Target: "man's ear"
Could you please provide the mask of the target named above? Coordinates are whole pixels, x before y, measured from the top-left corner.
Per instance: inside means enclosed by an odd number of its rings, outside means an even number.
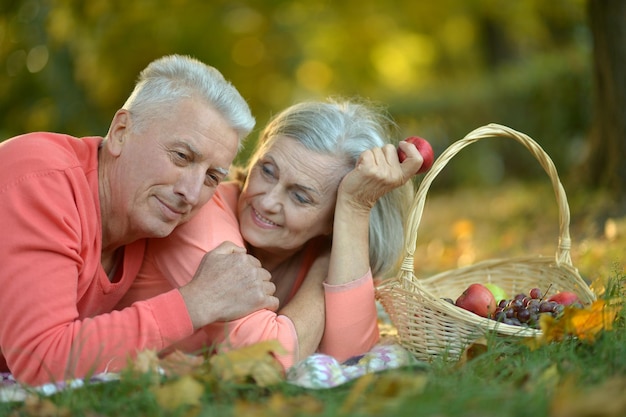
[[[107,147],[110,153],[115,156],[119,156],[125,142],[127,134],[129,133],[131,125],[131,116],[127,109],[120,109],[115,114],[111,123],[107,137]]]

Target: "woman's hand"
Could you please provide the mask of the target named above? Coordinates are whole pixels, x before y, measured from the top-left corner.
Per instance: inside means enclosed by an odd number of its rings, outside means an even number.
[[[400,141],[399,147],[407,156],[403,163],[399,161],[397,150],[393,145],[388,144],[381,148],[374,148],[363,152],[360,156],[354,169],[347,174],[342,181],[339,188],[338,199],[348,201],[354,210],[363,210],[369,212],[379,198],[393,189],[401,186],[417,173],[423,162],[423,158],[415,146],[404,141]]]

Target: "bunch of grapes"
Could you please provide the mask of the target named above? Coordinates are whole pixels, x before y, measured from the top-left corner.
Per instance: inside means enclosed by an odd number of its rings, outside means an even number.
[[[542,291],[538,288],[532,288],[528,294],[519,293],[513,299],[505,300],[501,300],[498,304],[492,318],[495,320],[506,324],[534,328],[539,328],[539,319],[542,314],[549,314],[553,317],[557,317],[564,311],[564,306],[554,301],[545,300],[543,296]]]

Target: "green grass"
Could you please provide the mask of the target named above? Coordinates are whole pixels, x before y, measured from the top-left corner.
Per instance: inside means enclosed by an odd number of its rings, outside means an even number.
[[[357,380],[334,389],[310,390],[284,384],[263,388],[253,384],[236,384],[204,377],[204,393],[199,407],[194,409],[167,410],[159,407],[150,387],[152,383],[149,375],[139,376],[126,375],[119,381],[93,385],[47,397],[57,414],[50,414],[22,403],[0,405],[0,415],[23,416],[226,416],[241,415],[286,417],[300,415],[331,416],[340,415],[353,416],[366,415],[476,417],[501,416],[540,416],[561,415],[552,408],[560,401],[583,401],[586,395],[597,397],[604,390],[602,385],[615,379],[626,380],[626,338],[624,312],[618,315],[613,330],[601,333],[594,343],[571,340],[549,344],[533,350],[518,341],[493,338],[486,341],[487,350],[463,363],[452,363],[437,359],[425,367],[412,367],[371,375],[368,380]],[[626,277],[617,274],[611,281],[621,283]],[[603,404],[609,407],[614,398],[607,398]],[[614,415],[598,409],[598,415]],[[426,385],[414,384],[422,380]]]

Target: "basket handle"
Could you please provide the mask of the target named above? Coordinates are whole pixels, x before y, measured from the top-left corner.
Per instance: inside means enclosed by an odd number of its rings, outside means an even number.
[[[530,137],[506,126],[492,123],[474,130],[461,139],[451,145],[438,157],[429,171],[424,177],[419,186],[408,217],[407,232],[405,236],[405,245],[406,253],[401,266],[401,275],[412,274],[414,270],[414,255],[417,239],[417,233],[423,212],[427,193],[433,181],[447,164],[460,150],[477,141],[489,137],[508,137],[516,140],[526,147],[539,162],[549,176],[551,180],[559,208],[559,236],[556,257],[557,265],[563,263],[571,266],[570,248],[571,244],[569,231],[570,213],[566,195],[553,162],[543,149]]]

